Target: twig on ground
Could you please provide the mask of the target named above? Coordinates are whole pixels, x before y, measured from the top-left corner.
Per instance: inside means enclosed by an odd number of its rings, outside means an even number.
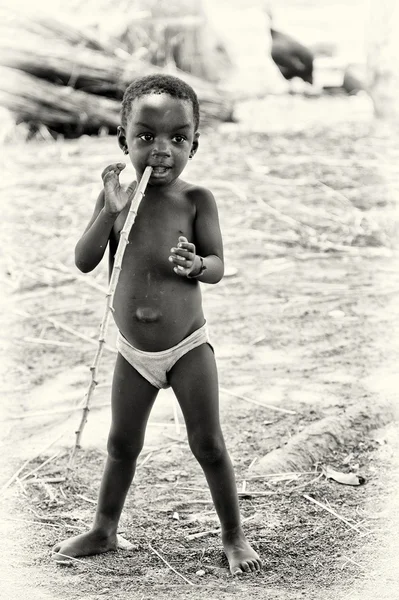
[[[67,313],[74,313],[82,311],[91,311],[93,307],[87,301],[83,304],[78,305],[74,304],[70,304],[65,306],[61,306],[56,308],[50,308],[44,312],[43,312],[42,316],[45,318],[55,314],[59,315]],[[32,317],[26,313],[25,313],[24,317]]]
[[[225,388],[219,387],[221,392],[253,404],[279,412],[282,412],[288,414],[298,414],[294,411],[290,410],[260,402],[247,397],[240,394],[237,394]]]
[[[20,478],[17,477],[15,481],[20,488],[23,494],[26,496],[27,494],[26,488],[22,482]]]
[[[248,471],[250,471],[253,467],[256,462],[257,462],[258,458],[259,457],[255,457],[251,462],[249,466],[248,467]]]
[[[317,230],[312,227],[305,224],[281,212],[267,203],[263,198],[257,197],[258,205],[266,211],[277,219],[283,222],[291,227],[293,227],[301,232],[305,230],[308,234],[317,239],[318,235]]]
[[[175,437],[165,433],[164,436],[165,437],[177,443],[183,443],[187,440],[184,438],[179,438],[181,439],[175,438]]]
[[[187,487],[183,487],[177,486],[176,489],[181,490],[185,492],[197,492],[208,493],[210,489],[206,488],[197,488],[191,487],[193,488]]]
[[[348,557],[343,555],[342,558],[347,561],[355,565],[364,571],[366,570],[365,567],[361,566],[360,564],[356,562],[352,559]],[[342,565],[345,566],[345,565],[346,564]]]
[[[208,535],[217,534],[220,532],[220,527],[214,529],[195,533],[193,534],[188,534],[186,537],[187,540],[199,539],[200,538],[208,536]]]
[[[249,342],[249,345],[252,346],[256,345],[266,339],[266,336],[262,334],[258,336]]]
[[[200,532],[191,534],[188,534],[186,537],[187,540],[191,540],[200,538],[205,537],[209,535],[216,534],[220,532],[220,526],[217,527],[217,528],[210,530]],[[242,523],[246,522],[254,518],[255,517],[255,513],[243,519],[242,518]]]
[[[59,450],[53,455],[47,459],[42,463],[34,469],[26,474],[22,477],[21,476],[20,480],[23,481],[30,477],[38,471],[43,467],[52,461],[57,457],[58,457],[61,451],[62,450]]]
[[[303,475],[307,475],[314,474],[314,471],[310,471],[306,472],[292,472],[272,473],[247,477],[248,480],[252,480],[263,479],[271,477],[284,478],[281,480],[287,479],[291,479],[293,476],[298,477]]]
[[[53,527],[57,527],[58,525],[54,523],[38,521],[25,519],[21,519],[14,517],[9,517],[7,516],[2,518],[7,521],[18,522],[24,523],[35,524],[43,526],[43,525]]]
[[[70,327],[51,317],[47,317],[44,319],[54,325],[54,327],[62,329],[71,334],[83,340],[96,345],[98,344],[98,340],[93,339],[86,335],[81,333]],[[105,343],[104,342],[104,348],[114,353],[118,353],[117,352],[116,348],[114,348]]]
[[[97,505],[97,501],[91,499],[87,497],[82,494],[78,494],[77,497],[81,498],[85,501],[91,504],[96,505]]]
[[[65,408],[48,411],[26,412],[21,415],[13,416],[8,417],[4,419],[0,419],[0,422],[16,420],[22,420],[26,418],[34,418],[41,417],[50,416],[67,413],[72,413],[80,410],[83,408],[83,404],[72,407]],[[112,404],[108,401],[106,402],[97,404],[91,408],[91,410],[98,409],[109,406]]]
[[[33,478],[27,481],[26,482],[27,485],[40,483],[43,482],[48,484],[52,484],[63,483],[66,481],[65,477],[58,477],[53,478]]]
[[[64,430],[58,437],[49,444],[48,444],[36,454],[32,457],[26,460],[23,464],[5,484],[0,489],[0,497],[16,479],[19,475],[26,467],[28,464],[37,458],[43,453],[60,440],[66,433]]]
[[[186,500],[184,501],[184,505],[188,505],[203,504],[208,504],[213,503],[213,500],[211,499],[207,500]]]
[[[76,273],[61,262],[57,262],[54,266],[47,264],[46,267],[48,268],[62,271],[62,272],[70,274],[74,279],[85,283],[89,286],[105,294],[107,293],[107,289],[103,286],[97,283],[93,277],[89,275],[83,275]]]
[[[192,586],[196,585],[189,580],[183,575],[179,572],[165,559],[162,556],[151,544],[148,544],[149,547],[151,551],[159,557],[170,569],[187,583]]]
[[[52,490],[47,484],[44,480],[39,480],[41,486],[45,491],[49,497],[50,502],[53,502],[56,498],[56,496]]]
[[[23,337],[23,341],[30,343],[40,344],[47,345],[67,347],[76,347],[76,344],[54,340],[42,339],[44,338]]]
[[[322,509],[327,511],[343,522],[351,528],[359,533],[362,533],[362,531],[358,526],[351,523],[345,518],[338,514],[337,512],[326,505],[307,495],[308,494],[303,494],[303,497],[322,508]]]
[[[292,491],[297,491],[297,490],[307,486],[309,486],[315,483],[320,480],[323,476],[325,474],[321,473],[309,481],[298,485],[299,486],[295,486]]]
[[[146,464],[146,463],[150,461],[153,455],[153,452],[149,452],[145,458],[138,464],[136,468],[140,468]]]
[[[100,331],[97,351],[92,366],[90,367],[91,375],[91,380],[84,398],[84,405],[81,420],[76,433],[75,443],[71,453],[69,462],[67,466],[67,477],[68,477],[74,465],[75,458],[77,451],[80,446],[81,437],[87,420],[90,407],[90,401],[97,383],[97,373],[105,342],[105,338],[113,309],[113,300],[121,269],[122,260],[128,241],[129,234],[135,220],[139,204],[145,192],[146,187],[152,171],[152,167],[146,167],[143,176],[138,184],[124,225],[120,235],[120,239],[117,250],[110,280],[109,287],[106,297],[106,303],[103,318],[100,327]]]
[[[359,209],[353,205],[351,201],[341,192],[333,188],[320,180],[316,180],[316,182],[323,190],[328,196],[334,196],[341,200],[341,202],[344,206],[346,208],[350,208],[354,210],[358,211]]]

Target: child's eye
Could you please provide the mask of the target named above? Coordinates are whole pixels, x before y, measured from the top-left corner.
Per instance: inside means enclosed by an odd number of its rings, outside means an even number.
[[[138,136],[139,138],[146,142],[149,142],[153,140],[153,135],[149,133],[143,133]]]
[[[179,144],[183,143],[186,139],[184,136],[180,135],[175,135],[173,139],[173,141],[174,141]]]

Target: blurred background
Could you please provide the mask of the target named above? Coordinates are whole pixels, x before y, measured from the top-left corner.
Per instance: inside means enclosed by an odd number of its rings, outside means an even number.
[[[373,112],[389,117],[397,109],[393,97],[397,84],[395,27],[399,24],[394,0],[349,0],[345,3],[334,0],[253,0],[246,2],[242,0],[173,0],[167,3],[156,0],[68,2],[30,2],[18,0],[12,4],[1,2],[1,40],[0,44],[2,135],[7,137],[7,123],[24,124],[17,133],[21,136],[43,135],[74,137],[87,133],[114,133],[119,119],[119,102],[126,86],[136,75],[158,71],[175,72],[193,84],[200,97],[204,122],[243,120],[242,102],[261,98],[270,100],[258,105],[257,110],[277,107],[270,97],[290,94],[313,100],[306,103],[291,99],[291,104],[302,110],[293,117],[297,121],[308,112],[318,111],[326,96],[339,96],[341,101],[335,102],[336,109],[368,116]]]

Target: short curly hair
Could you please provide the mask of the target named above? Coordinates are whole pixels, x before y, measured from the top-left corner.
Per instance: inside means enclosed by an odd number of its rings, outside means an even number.
[[[122,102],[121,119],[122,126],[126,127],[127,123],[132,107],[132,103],[134,99],[150,94],[160,94],[164,93],[168,94],[173,98],[177,98],[191,102],[193,110],[195,130],[199,128],[200,115],[198,98],[193,88],[185,82],[177,77],[170,75],[156,74],[138,78],[131,83],[125,91]]]

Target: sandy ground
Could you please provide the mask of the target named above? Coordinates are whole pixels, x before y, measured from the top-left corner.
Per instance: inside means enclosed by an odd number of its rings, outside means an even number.
[[[396,400],[398,343],[396,338],[398,274],[392,243],[396,229],[396,146],[369,127],[369,111],[363,99],[323,99],[316,101],[291,98],[241,106],[242,123],[203,133],[201,149],[186,178],[205,179],[218,197],[229,275],[215,288],[204,288],[204,301],[220,372],[222,421],[240,486],[264,495],[240,499],[249,537],[266,561],[264,574],[233,583],[226,569],[217,534],[202,535],[218,526],[201,475],[187,448],[183,423],[176,427],[173,395],[162,392],[151,416],[142,462],[121,523],[121,533],[135,545],[132,550],[87,560],[68,569],[59,569],[50,562],[50,547],[60,538],[85,530],[90,525],[100,478],[109,419],[109,384],[114,354],[107,353],[73,482],[69,485],[46,483],[46,478],[62,477],[80,413],[71,410],[82,398],[102,311],[105,271],[102,266],[86,280],[77,279],[73,264],[73,246],[92,207],[103,165],[115,158],[115,140],[109,138],[10,146],[7,153],[7,179],[3,180],[6,219],[3,228],[6,296],[2,320],[2,449],[4,485],[26,459],[30,461],[16,481],[2,492],[2,532],[3,598],[75,599],[123,598],[178,597],[298,599],[395,598],[397,568],[393,559],[398,531],[396,430],[392,427],[365,435],[325,457],[325,461],[341,471],[362,472],[368,483],[355,489],[318,478],[321,465],[312,465],[310,472],[273,480],[250,480],[250,463],[283,444],[310,424],[364,401]],[[361,529],[357,532],[304,498],[304,493],[331,507]],[[149,549],[149,542],[197,587],[182,582]],[[281,116],[295,110],[297,128],[288,118],[286,131]],[[21,480],[46,459],[50,462],[36,474]],[[324,192],[315,181],[315,175],[329,187]],[[277,211],[263,210],[260,197]],[[247,119],[257,111],[258,127]],[[360,209],[364,218],[360,230],[356,220]],[[333,114],[334,127],[321,125]],[[326,251],[328,241],[340,251]],[[112,345],[116,332],[112,328],[108,341]],[[62,324],[72,327],[74,334],[61,329]],[[77,339],[76,331],[89,339]]]

